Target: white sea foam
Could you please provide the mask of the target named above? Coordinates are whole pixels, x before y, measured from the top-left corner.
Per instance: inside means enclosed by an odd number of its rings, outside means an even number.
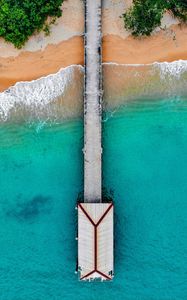
[[[187,71],[187,60],[176,60],[178,61],[168,62],[156,62],[148,64],[121,64],[113,62],[104,63],[104,65],[115,66],[134,67],[134,68],[143,67],[150,67],[158,69],[160,71],[160,75],[163,77],[166,75],[171,75],[178,78],[180,77],[180,75]]]
[[[142,66],[158,66],[162,67],[162,65],[168,65],[169,69],[171,66],[171,68],[176,65],[182,65],[180,64],[184,65],[186,64],[187,66],[187,60],[179,60],[171,62],[164,61],[166,62],[158,62],[156,61],[152,63],[143,64],[143,63],[134,64],[130,63],[131,64],[125,63],[126,64],[119,63],[121,64],[114,62],[106,62],[102,64],[104,65],[108,65],[125,66],[137,67]]]
[[[17,108],[24,107],[24,109],[37,110],[39,111],[65,93],[75,79],[75,75],[76,71],[83,74],[83,67],[79,65],[73,65],[62,69],[55,74],[52,74],[29,82],[25,81],[16,83],[16,84],[0,94],[0,117],[2,120],[6,120],[11,112]]]
[[[31,116],[39,116],[49,114],[49,117],[53,116],[54,111],[52,111],[54,107],[59,113],[63,117],[73,116],[78,111],[79,113],[82,101],[83,77],[84,70],[81,65],[73,65],[62,69],[58,72],[39,79],[28,82],[19,82],[0,94],[0,121],[4,121],[8,119],[17,112],[19,116],[20,111],[26,112]],[[104,102],[111,102],[115,99],[116,106],[124,99],[131,99],[136,97],[147,96],[151,95],[156,97],[160,95],[166,96],[179,96],[187,92],[186,82],[187,76],[187,61],[183,60],[178,61],[148,64],[130,64],[104,63],[104,87],[105,91],[104,98]],[[61,100],[60,105],[54,105],[59,102],[59,97]]]
[[[164,63],[157,62],[150,64],[128,64],[106,63],[103,73],[104,77],[104,81],[105,95],[104,101],[106,109],[111,109],[111,107],[118,106],[125,103],[129,100],[134,99],[173,98],[187,96],[187,87],[186,83],[187,77],[187,61],[179,60],[180,61],[168,62],[162,62]]]
[[[159,67],[161,78],[164,79],[166,75],[169,75],[174,77],[178,79],[180,79],[181,75],[187,71],[187,60],[177,60],[179,61],[169,62],[171,63],[166,62],[160,63],[156,63],[154,64],[158,69]]]

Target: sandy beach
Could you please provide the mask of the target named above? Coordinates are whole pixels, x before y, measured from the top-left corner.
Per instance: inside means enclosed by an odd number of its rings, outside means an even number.
[[[156,62],[163,62],[165,61],[170,62],[181,59],[186,61],[187,57],[187,26],[174,25],[170,27],[170,29],[165,31],[161,31],[148,38],[136,39],[129,35],[126,39],[124,39],[117,35],[108,35],[104,36],[103,41],[103,62],[115,62],[121,64],[146,64]]]
[[[83,64],[84,57],[83,44],[84,16],[83,3],[81,0],[68,0],[63,3],[62,7],[63,15],[51,29],[51,34],[47,37],[42,33],[37,34],[29,39],[25,46],[20,50],[15,49],[12,45],[7,43],[0,39],[0,92],[5,90],[19,81],[28,81],[42,77],[52,73],[56,73],[61,68],[74,64]],[[121,64],[143,64],[166,61],[169,62],[181,59],[187,59],[187,30],[187,26],[182,26],[168,14],[165,15],[162,22],[162,28],[155,31],[151,37],[135,39],[125,30],[121,16],[125,9],[130,6],[131,0],[125,2],[118,0],[104,0],[103,5],[103,62],[113,62]]]
[[[66,67],[70,65],[77,64],[83,64],[83,40],[80,36],[75,36],[66,41],[62,41],[61,43],[57,44],[51,44],[46,47],[45,50],[35,51],[23,51],[17,56],[12,56],[4,58],[0,57],[0,91],[2,91],[13,85],[17,82],[22,81],[28,81],[52,74],[58,72],[60,68]]]

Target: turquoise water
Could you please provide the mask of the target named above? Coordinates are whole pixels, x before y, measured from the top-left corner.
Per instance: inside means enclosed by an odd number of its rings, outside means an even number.
[[[74,300],[136,299],[149,300],[187,300],[187,294],[187,147],[187,104],[186,100],[161,100],[133,101],[120,108],[114,113],[105,115],[103,124],[104,152],[104,186],[113,193],[115,205],[115,277],[113,282],[101,283],[92,283],[78,282],[75,272],[77,253],[77,245],[75,240],[77,224],[75,205],[77,196],[83,187],[83,164],[81,151],[83,143],[83,135],[82,120],[76,120],[54,125],[50,124],[43,127],[36,123],[31,124],[23,123],[17,124],[5,123],[0,125],[0,300],[59,300],[63,299]]]

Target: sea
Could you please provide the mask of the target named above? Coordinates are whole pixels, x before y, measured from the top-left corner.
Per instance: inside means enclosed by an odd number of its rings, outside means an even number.
[[[76,273],[77,251],[77,214],[76,205],[78,197],[83,190],[83,68],[79,66],[71,66],[51,75],[32,82],[21,82],[0,94],[0,300],[154,300],[187,300],[187,84],[187,61],[178,61],[171,63],[156,63],[148,65],[129,65],[103,64],[104,93],[103,104],[103,189],[113,197],[115,208],[114,224],[115,240],[115,276],[112,282],[80,282]]]

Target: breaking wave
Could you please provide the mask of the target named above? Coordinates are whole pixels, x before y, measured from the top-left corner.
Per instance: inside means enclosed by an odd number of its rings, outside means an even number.
[[[30,118],[52,118],[54,119],[70,117],[81,113],[83,90],[83,67],[80,65],[73,65],[62,69],[55,74],[53,74],[28,82],[19,82],[0,94],[0,120],[4,121],[9,119],[10,116],[16,119],[32,117]]]
[[[187,95],[187,87],[186,83],[187,79],[187,61],[180,60],[169,63],[167,62],[160,63],[156,62],[152,64],[122,65],[123,64],[109,63],[105,64],[103,75],[104,75],[105,99],[106,99],[105,104],[106,109],[114,106],[122,104],[130,100],[135,99],[145,99],[176,98],[174,97],[181,98]]]
[[[63,69],[58,72],[42,78],[28,82],[20,82],[16,84],[0,94],[0,121],[6,121],[10,119],[16,120],[37,118],[54,120],[65,119],[82,115],[83,101],[83,90],[84,70],[81,65],[72,65]],[[103,75],[104,103],[105,109],[111,109],[111,107],[119,106],[132,99],[151,99],[175,97],[179,98],[187,95],[187,87],[186,83],[187,77],[187,61],[180,60],[170,63],[166,62],[149,64],[145,65],[141,64],[135,65],[108,63],[103,63]]]

